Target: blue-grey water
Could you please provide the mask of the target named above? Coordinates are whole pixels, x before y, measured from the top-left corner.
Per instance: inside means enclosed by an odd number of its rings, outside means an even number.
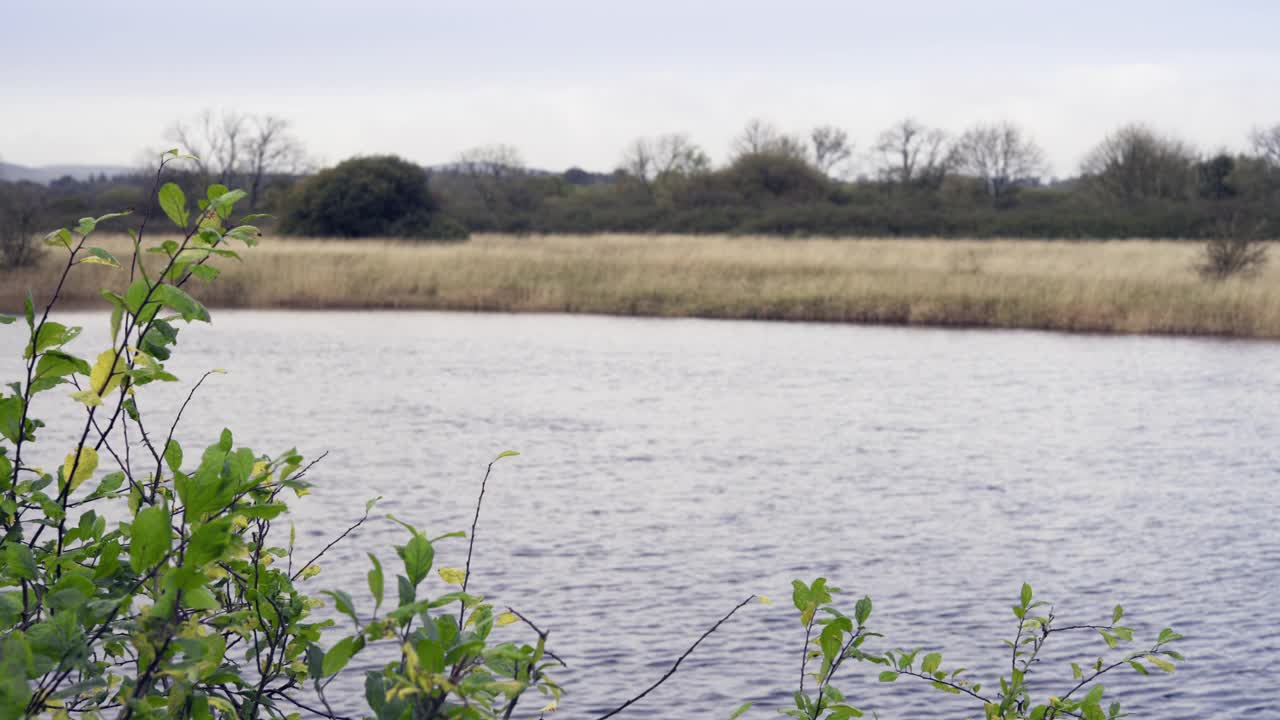
[[[179,437],[189,449],[212,442],[224,425],[255,450],[330,453],[312,476],[317,490],[295,506],[301,541],[317,548],[359,515],[366,497],[385,496],[380,509],[437,533],[468,528],[484,465],[503,449],[524,453],[495,467],[479,524],[472,588],[551,629],[551,646],[571,667],[557,676],[569,690],[556,717],[589,718],[651,683],[708,626],[751,592],[771,595],[774,605],[751,604],[705,642],[672,679],[620,718],[717,719],[749,699],[760,703],[746,718],[775,716],[797,686],[803,632],[790,605],[790,579],[826,576],[845,590],[847,609],[864,592],[876,601],[872,626],[889,637],[878,644],[944,651],[944,664],[996,685],[1016,625],[1009,609],[1024,579],[1055,605],[1059,623],[1104,623],[1118,602],[1143,641],[1168,624],[1183,632],[1186,661],[1174,676],[1116,671],[1104,684],[1136,716],[1165,719],[1280,718],[1280,529],[1280,344],[1222,340],[539,315],[219,312],[211,325],[184,330],[173,362],[182,386],[145,389],[142,409],[165,421],[202,369],[223,368],[187,413]],[[847,665],[838,684],[855,704],[884,718],[962,718],[981,713],[973,704],[906,681],[880,685],[875,666]],[[378,552],[390,570],[403,529],[377,518],[332,551],[311,588],[348,588],[368,611],[365,552]],[[1113,655],[1096,635],[1054,635],[1032,682],[1048,695],[1070,687],[1069,663]],[[21,325],[0,328],[0,380],[14,378]],[[105,315],[70,315],[89,326],[75,347],[88,356],[104,341]],[[363,695],[359,678],[330,691],[344,710],[359,712]],[[58,392],[47,394],[38,414],[53,420],[75,410]],[[465,543],[441,543],[437,564],[462,565]],[[70,441],[51,429],[42,442],[54,463]],[[496,631],[515,639],[518,625]]]

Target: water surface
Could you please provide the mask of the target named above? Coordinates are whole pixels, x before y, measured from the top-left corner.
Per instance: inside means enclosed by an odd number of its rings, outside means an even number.
[[[143,410],[167,419],[202,369],[227,367],[185,417],[187,454],[227,426],[256,450],[330,454],[312,477],[319,487],[294,513],[308,545],[316,548],[357,516],[366,498],[383,495],[382,508],[435,533],[467,528],[485,463],[503,449],[524,453],[499,465],[490,483],[478,534],[472,589],[523,611],[552,632],[550,646],[572,666],[559,677],[570,690],[558,716],[583,719],[653,682],[697,635],[749,593],[772,595],[775,605],[751,605],[706,642],[674,678],[622,718],[721,719],[745,699],[785,706],[797,682],[803,631],[789,606],[790,578],[825,576],[846,590],[848,607],[863,592],[876,600],[872,624],[898,646],[925,646],[994,685],[1015,627],[1008,608],[1024,579],[1057,605],[1060,622],[1104,622],[1121,602],[1142,639],[1171,624],[1185,634],[1188,662],[1176,675],[1146,678],[1119,671],[1104,684],[1137,715],[1161,719],[1280,717],[1280,614],[1271,595],[1280,584],[1280,442],[1280,344],[1214,340],[579,316],[221,311],[212,326],[185,330],[172,366],[185,382],[143,395]],[[878,684],[874,667],[850,665],[842,686],[855,703],[886,718],[969,717],[977,708],[924,686]],[[404,531],[380,519],[359,530],[327,558],[315,585],[363,592],[368,550],[391,564]],[[1088,635],[1050,647],[1037,681],[1044,688],[1069,688],[1069,661],[1090,661],[1107,648]],[[85,356],[102,341],[106,316],[75,315],[89,326],[78,345]],[[441,546],[437,564],[462,565],[465,544]],[[40,410],[47,420],[74,409],[52,392]],[[0,329],[0,351],[13,355],[19,330]],[[362,701],[358,678],[342,706],[356,712]],[[71,441],[48,432],[47,453]]]

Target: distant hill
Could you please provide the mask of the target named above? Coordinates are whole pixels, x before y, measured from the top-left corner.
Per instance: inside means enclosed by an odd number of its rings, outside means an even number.
[[[45,184],[62,177],[69,175],[78,180],[85,180],[92,176],[103,174],[110,176],[132,173],[134,169],[128,166],[106,165],[52,165],[31,167],[9,163],[0,162],[0,181],[9,181],[14,182],[23,180]]]

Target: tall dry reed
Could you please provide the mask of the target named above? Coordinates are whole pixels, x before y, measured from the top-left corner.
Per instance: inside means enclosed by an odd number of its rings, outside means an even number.
[[[527,312],[564,312],[968,326],[1136,333],[1213,334],[1280,338],[1280,267],[1272,266],[1253,279],[1206,283],[1193,270],[1200,244],[1159,241],[1078,242],[1013,240],[843,239],[786,240],[758,237],[656,236],[617,235],[522,237],[490,235],[455,244],[281,238],[266,240],[249,263],[222,262],[225,273],[219,282],[193,291],[210,305],[234,307],[312,308],[409,308]],[[0,272],[0,310],[20,310],[24,288],[51,288],[56,265],[52,261],[32,270]],[[64,296],[72,303],[94,300],[99,286],[121,272],[87,265],[74,274]],[[127,238],[111,238],[105,243],[127,263]]]

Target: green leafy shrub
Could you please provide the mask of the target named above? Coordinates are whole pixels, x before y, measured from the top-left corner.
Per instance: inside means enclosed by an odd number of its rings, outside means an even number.
[[[346,237],[417,237],[447,239],[465,239],[466,232],[458,223],[439,216],[437,202],[429,190],[427,174],[420,166],[395,156],[355,157],[320,172],[297,185],[289,197],[282,227],[285,232],[306,235]]]
[[[826,577],[811,582],[794,581],[792,598],[805,634],[800,683],[794,695],[794,707],[780,709],[786,716],[811,720],[846,720],[863,716],[865,712],[850,703],[835,684],[837,675],[848,660],[879,665],[878,681],[888,684],[904,678],[918,680],[942,692],[971,698],[986,720],[1052,720],[1056,718],[1083,718],[1087,720],[1113,720],[1122,716],[1120,703],[1110,700],[1103,710],[1105,688],[1098,679],[1122,667],[1147,676],[1152,667],[1171,674],[1183,656],[1170,646],[1183,637],[1167,627],[1152,642],[1108,659],[1100,656],[1088,664],[1071,663],[1072,680],[1055,691],[1043,689],[1050,681],[1032,683],[1031,677],[1051,636],[1061,633],[1096,633],[1110,651],[1134,641],[1134,629],[1120,624],[1125,612],[1119,605],[1114,608],[1109,622],[1089,625],[1058,625],[1053,609],[1048,602],[1035,599],[1030,585],[1024,584],[1011,610],[1018,621],[1014,638],[1003,641],[1011,649],[1007,662],[1010,674],[998,678],[998,684],[971,681],[964,668],[943,665],[943,654],[924,649],[875,651],[867,649],[867,641],[884,637],[867,626],[873,609],[871,598],[865,596],[855,602],[852,614],[846,614],[832,603],[840,589],[828,585]],[[750,703],[739,708],[731,717],[742,717],[751,707]]]

